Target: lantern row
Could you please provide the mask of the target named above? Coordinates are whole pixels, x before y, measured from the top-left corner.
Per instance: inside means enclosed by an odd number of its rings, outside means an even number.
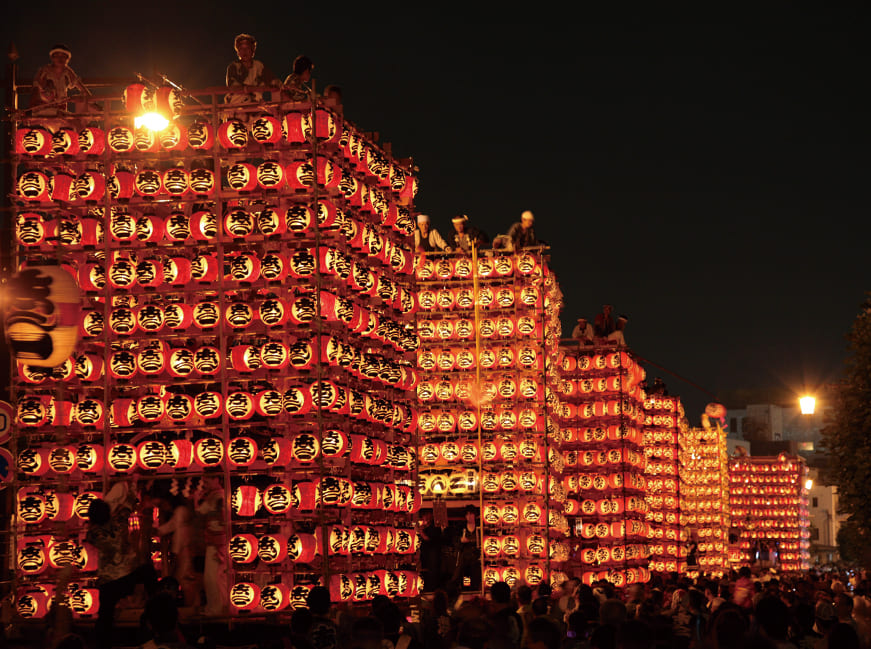
[[[89,443],[79,445],[35,446],[20,449],[15,465],[22,474],[34,477],[44,476],[50,471],[56,474],[69,474],[76,470],[88,473],[101,473],[105,461],[111,471],[121,473],[140,471],[155,471],[163,468],[179,470],[194,466],[207,467],[222,466],[225,461],[233,468],[250,467],[260,461],[267,467],[287,467],[291,469],[309,466],[319,458],[336,459],[346,457],[353,463],[375,466],[383,466],[401,471],[412,471],[415,457],[415,449],[360,434],[347,435],[341,431],[331,429],[321,442],[315,434],[307,432],[297,433],[289,437],[268,438],[261,450],[254,439],[247,437],[234,437],[226,450],[223,442],[216,437],[206,436],[194,441],[183,439],[172,440],[166,443],[157,439],[149,439],[133,444],[121,442],[111,445],[105,453],[101,444]]]
[[[225,152],[250,151],[284,153],[288,144],[291,150],[308,146],[312,134],[326,150],[335,150],[353,169],[375,185],[393,190],[403,202],[409,202],[417,192],[416,178],[353,128],[329,111],[318,108],[315,119],[316,127],[313,135],[309,112],[289,112],[281,120],[269,114],[255,118],[250,127],[236,118],[223,121],[216,131],[208,121],[196,120],[186,126],[176,121],[158,135],[146,128],[131,129],[121,123],[106,131],[93,125],[77,131],[67,124],[52,130],[36,125],[17,129],[15,139],[16,153],[31,159],[87,160],[108,153],[114,160],[157,153],[164,151],[178,154],[189,151],[199,154],[213,149],[216,138]]]
[[[314,408],[410,432],[415,429],[415,414],[408,406],[346,388],[331,381],[320,381],[307,385],[292,386],[283,392],[267,388],[256,393],[233,391],[224,395],[216,391],[202,390],[190,395],[180,392],[168,392],[164,395],[150,394],[137,398],[118,398],[110,402],[108,411],[114,426],[123,427],[184,424],[194,416],[207,420],[215,420],[226,414],[230,420],[243,421],[257,415],[270,418],[284,415],[303,416]],[[83,398],[76,402],[59,400],[50,395],[21,397],[18,403],[16,423],[25,429],[45,426],[66,427],[75,424],[85,427],[102,427],[107,410],[102,401],[92,397]]]

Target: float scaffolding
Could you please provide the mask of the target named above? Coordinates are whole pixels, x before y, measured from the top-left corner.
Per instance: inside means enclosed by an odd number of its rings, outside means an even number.
[[[513,254],[497,251],[464,255],[425,255],[418,264],[418,368],[423,375],[418,385],[420,452],[420,485],[425,505],[455,509],[472,505],[476,516],[480,564],[464,575],[466,587],[478,589],[477,574],[482,574],[481,589],[501,580],[513,585],[517,580],[533,586],[548,578],[567,557],[567,545],[561,541],[568,527],[562,510],[565,494],[559,479],[563,464],[560,452],[549,440],[556,428],[548,412],[560,326],[558,317],[563,300],[545,250],[532,249]]]
[[[730,548],[729,559],[733,566],[754,566],[777,569],[784,572],[794,572],[808,570],[810,566],[810,545],[809,490],[807,485],[808,469],[804,458],[783,453],[774,457],[740,457],[732,459],[729,466],[731,521],[733,532],[738,538],[737,547]]]
[[[650,478],[646,477],[647,458],[642,443],[644,416],[643,369],[626,348],[602,344],[583,346],[563,343],[560,367],[560,436],[565,454],[564,485],[568,493],[565,508],[570,524],[572,548],[570,570],[588,584],[604,578],[619,586],[649,581],[648,558],[652,525],[645,519],[649,504],[644,500]]]
[[[92,617],[97,612],[96,553],[85,541],[89,501],[106,495],[118,481],[168,481],[176,491],[192,495],[207,476],[220,479],[226,532],[218,550],[228,566],[228,613],[268,614],[304,606],[308,590],[317,583],[330,587],[334,602],[360,602],[381,594],[412,598],[418,593],[415,380],[413,198],[418,188],[411,161],[394,159],[389,149],[342,118],[341,107],[323,101],[234,103],[226,88],[182,94],[177,88],[133,84],[122,97],[91,98],[89,113],[36,116],[26,111],[13,111],[14,262],[19,274],[10,287],[14,308],[28,312],[28,294],[51,281],[73,285],[61,314],[75,320],[72,352],[49,364],[43,350],[23,336],[13,343],[18,359],[12,378],[13,432],[6,457],[15,469],[12,476],[16,610],[22,619],[45,615],[58,569],[71,565],[75,570],[67,596],[75,617]],[[155,566],[167,565],[149,520],[130,519],[130,526],[147,536]],[[159,133],[133,124],[145,110],[161,112],[171,124]]]

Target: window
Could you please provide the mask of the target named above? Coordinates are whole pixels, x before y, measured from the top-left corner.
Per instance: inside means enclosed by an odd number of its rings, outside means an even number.
[[[819,529],[813,526],[811,526],[810,531],[810,540],[814,541],[818,541],[819,539]]]
[[[736,434],[740,432],[738,428],[738,422],[737,418],[733,417],[731,418],[730,419],[730,425],[729,423],[730,432]]]
[[[817,508],[818,506],[818,497],[812,497],[812,506],[813,508]]]

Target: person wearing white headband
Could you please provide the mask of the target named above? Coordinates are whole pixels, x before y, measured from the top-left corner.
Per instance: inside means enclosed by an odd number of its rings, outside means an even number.
[[[431,228],[429,215],[424,214],[417,215],[417,227],[415,231],[415,250],[426,252],[451,252],[451,248],[447,244],[437,229]]]
[[[453,237],[454,249],[466,252],[470,252],[473,244],[480,250],[489,244],[489,237],[482,231],[469,223],[468,215],[462,214],[453,218],[452,222],[454,229]]]
[[[51,109],[46,109],[38,113],[46,116],[48,110],[53,110],[55,115],[57,110],[67,108],[61,103],[71,95],[73,90],[77,90],[84,94],[90,94],[75,72],[69,67],[68,63],[71,58],[71,52],[65,45],[56,45],[49,51],[51,62],[40,68],[34,78],[33,84],[32,105],[51,104],[60,104]]]

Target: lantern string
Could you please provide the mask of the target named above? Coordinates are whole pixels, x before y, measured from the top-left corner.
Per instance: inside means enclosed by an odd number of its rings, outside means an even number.
[[[681,381],[693,387],[715,399],[718,399],[717,395],[694,382],[660,365],[633,352],[633,354],[639,361],[653,366],[671,375]]]

